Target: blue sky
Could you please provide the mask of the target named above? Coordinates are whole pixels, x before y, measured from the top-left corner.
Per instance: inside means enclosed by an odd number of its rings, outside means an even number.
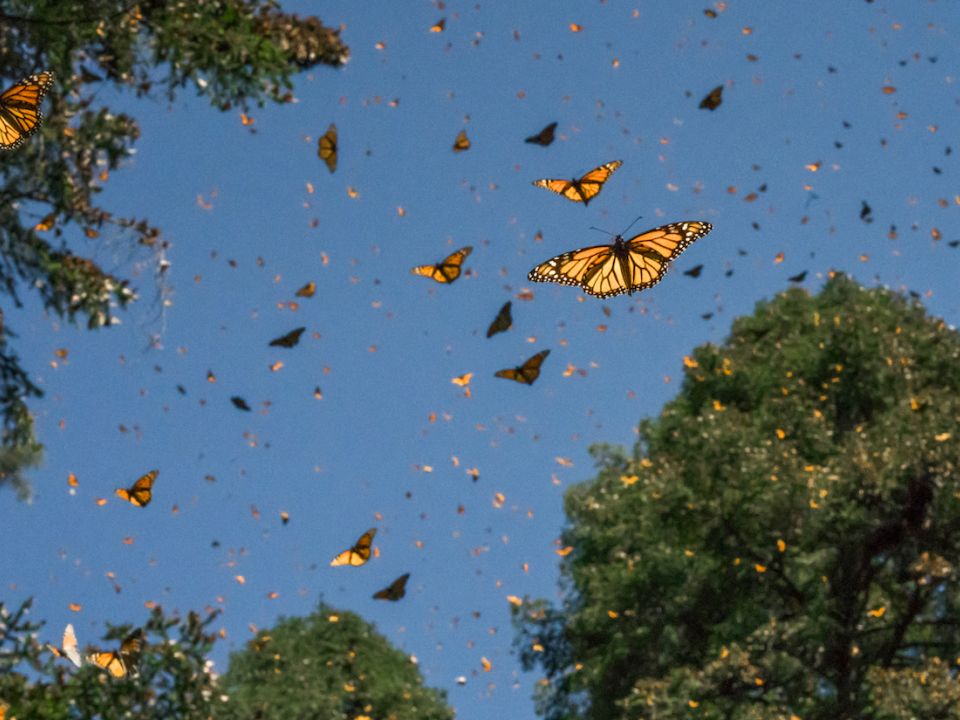
[[[73,621],[82,642],[97,640],[105,621],[141,623],[148,600],[181,610],[222,607],[218,670],[256,627],[310,612],[319,598],[361,614],[418,661],[428,684],[445,688],[461,719],[533,718],[532,675],[522,674],[513,655],[507,595],[555,597],[563,490],[592,476],[590,443],[632,444],[638,419],[654,415],[677,390],[684,355],[703,342],[722,343],[732,320],[790,285],[787,278],[807,269],[804,286],[814,292],[831,269],[851,273],[864,284],[916,290],[933,313],[955,325],[960,315],[956,214],[960,208],[956,146],[959,14],[950,3],[878,2],[728,3],[714,20],[703,14],[709,2],[399,3],[284,3],[284,8],[340,25],[353,57],[343,70],[317,68],[296,78],[296,104],[251,110],[256,133],[187,92],[173,104],[116,98],[143,126],[135,157],[109,181],[102,203],[117,212],[149,217],[169,238],[171,306],[164,309],[150,270],[132,265],[122,237],[70,240],[109,270],[132,276],[142,299],[117,328],[91,333],[65,326],[29,305],[6,316],[21,337],[19,350],[48,396],[33,405],[48,458],[33,474],[36,496],[29,506],[0,493],[3,599],[9,604],[32,595],[48,641]],[[618,233],[641,215],[633,232],[676,220],[707,220],[715,229],[678,259],[664,283],[640,294],[596,301],[573,288],[527,282],[527,270],[556,253],[605,241],[591,226]],[[571,177],[614,158],[625,163],[587,209],[529,185],[539,177]],[[436,261],[463,245],[473,245],[467,275],[448,287],[408,274],[411,266]],[[329,559],[374,525],[381,555],[360,569],[328,568]],[[139,510],[113,497],[113,490],[158,467],[154,504]],[[538,383],[528,388],[492,376],[549,347]],[[316,140],[333,121],[340,131],[340,167],[332,176],[316,155]],[[398,604],[373,602],[370,594],[409,571],[408,596]],[[505,301],[513,300],[514,327],[488,341],[484,331]],[[294,350],[267,347],[268,341],[302,324],[308,331]],[[558,122],[556,143],[546,149],[522,142],[551,121]],[[319,289],[294,312],[285,303],[310,279]],[[723,103],[714,113],[697,108],[703,96],[722,83]],[[465,128],[473,145],[456,155],[451,143]],[[470,398],[449,379],[473,372]],[[244,396],[254,412],[233,409],[232,395]],[[864,200],[872,207],[872,224],[859,219]],[[67,493],[70,472],[80,479],[76,494]],[[699,279],[681,274],[702,262]],[[445,32],[428,31],[443,16]]]

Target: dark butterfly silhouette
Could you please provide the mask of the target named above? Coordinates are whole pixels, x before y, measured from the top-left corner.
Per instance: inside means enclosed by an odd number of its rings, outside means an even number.
[[[683,272],[683,274],[692,278],[698,278],[701,274],[704,264],[699,264]]]
[[[541,130],[540,132],[525,139],[525,143],[535,144],[546,147],[553,143],[555,138],[555,130],[557,126],[557,122],[552,122]]]
[[[523,365],[513,368],[504,369],[496,372],[494,376],[498,377],[508,379],[524,384],[532,385],[539,376],[542,363],[549,354],[551,350],[544,350],[529,358]]]
[[[232,396],[230,399],[233,405],[238,409],[244,411],[250,412],[251,408],[242,396]]]
[[[395,602],[401,600],[405,595],[406,584],[411,574],[407,573],[402,575],[395,580],[387,587],[373,594],[372,599],[386,600]]]
[[[699,109],[705,109],[713,111],[722,104],[722,100],[723,84],[712,89],[709,94],[702,99],[699,105]]]
[[[287,348],[293,348],[299,343],[302,335],[305,330],[305,327],[299,327],[285,334],[270,341],[268,346],[273,346]]]
[[[804,281],[808,273],[809,272],[805,270],[800,273],[790,277],[788,277],[788,281],[798,283],[800,283]]]
[[[486,333],[486,337],[489,338],[498,333],[507,331],[512,325],[511,306],[513,302],[509,301],[502,306],[494,320],[489,327]]]

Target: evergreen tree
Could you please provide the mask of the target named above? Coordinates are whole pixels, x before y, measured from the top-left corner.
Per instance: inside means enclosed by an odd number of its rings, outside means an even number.
[[[565,544],[573,548],[562,564],[564,599],[559,608],[537,600],[515,610],[516,642],[525,666],[545,671],[537,693],[538,712],[548,718],[762,720],[947,720],[960,718],[960,688],[955,677],[960,648],[960,584],[955,567],[960,553],[960,335],[921,307],[883,289],[866,290],[844,276],[834,276],[816,297],[795,288],[758,306],[753,316],[738,319],[723,346],[701,346],[686,360],[683,387],[657,418],[643,421],[632,454],[612,447],[594,447],[599,475],[567,492]]]
[[[167,245],[159,230],[144,219],[118,216],[97,204],[96,197],[111,174],[131,154],[140,130],[134,117],[110,110],[99,91],[106,85],[142,97],[173,97],[188,86],[221,110],[290,99],[290,78],[297,70],[323,64],[338,66],[350,56],[338,33],[314,18],[285,14],[270,0],[0,0],[0,74],[9,84],[46,69],[55,72],[55,85],[44,101],[46,119],[38,135],[4,156],[0,176],[0,298],[6,298],[7,323],[0,309],[0,482],[9,481],[23,496],[30,490],[22,470],[40,461],[42,446],[35,437],[27,402],[42,393],[23,368],[14,349],[10,307],[21,307],[21,294],[35,291],[48,313],[95,328],[110,324],[116,311],[137,298],[126,280],[112,276],[86,257],[101,243],[122,240],[132,261],[150,262],[161,279]]]
[[[327,720],[453,720],[453,714],[442,691],[424,687],[416,665],[357,615],[322,605],[309,617],[281,619],[273,630],[261,631],[242,652],[231,654],[229,670],[221,679],[221,687],[230,700],[218,707],[217,720],[320,718]]]

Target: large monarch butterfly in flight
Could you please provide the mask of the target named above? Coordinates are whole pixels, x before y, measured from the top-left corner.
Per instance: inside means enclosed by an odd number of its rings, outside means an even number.
[[[152,499],[152,488],[154,481],[158,475],[159,470],[153,470],[142,476],[129,488],[120,488],[116,489],[116,495],[125,500],[138,507],[144,507],[149,504]]]
[[[410,574],[406,573],[397,578],[387,587],[374,593],[372,599],[386,600],[395,602],[401,600],[405,595],[406,584],[409,578]]]
[[[512,380],[522,384],[532,385],[539,376],[542,363],[549,354],[551,350],[544,350],[531,357],[520,366],[501,370],[495,373],[496,377]]]
[[[138,628],[124,639],[118,651],[98,651],[87,656],[87,660],[110,673],[113,677],[118,678],[124,677],[129,671],[128,662],[132,661],[140,652],[142,648],[142,629]]]
[[[15,149],[38,130],[43,118],[39,105],[47,91],[53,86],[54,74],[49,71],[45,71],[38,74],[31,75],[4,91],[0,96],[0,149],[7,150]]]
[[[465,246],[450,255],[435,265],[420,265],[411,269],[412,274],[428,277],[439,283],[452,283],[460,276],[462,264],[472,251],[472,246]]]
[[[318,139],[318,155],[326,164],[331,174],[337,170],[338,154],[338,137],[336,125],[332,122],[327,131]]]
[[[529,272],[528,279],[535,282],[551,282],[578,286],[586,293],[601,298],[639,291],[656,285],[663,277],[671,262],[693,242],[710,232],[713,225],[702,221],[683,221],[652,229],[626,240],[617,234],[612,245],[591,246],[567,252],[545,261]]]
[[[583,202],[585,206],[599,193],[611,175],[622,165],[622,161],[615,160],[599,166],[588,172],[578,179],[567,180],[563,179],[541,179],[533,181],[533,185],[544,188],[561,195],[572,202]]]
[[[82,660],[78,650],[78,645],[74,629],[72,624],[67,624],[64,631],[62,640],[61,649],[49,644],[46,647],[57,657],[65,657],[73,663],[78,669],[82,664]]]
[[[331,568],[343,565],[358,566],[364,565],[370,559],[372,542],[376,532],[376,528],[371,528],[359,538],[352,547],[338,554],[330,563]]]

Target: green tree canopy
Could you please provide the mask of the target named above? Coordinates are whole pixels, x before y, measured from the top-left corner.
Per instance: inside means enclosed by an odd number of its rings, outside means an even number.
[[[231,655],[228,672],[221,678],[221,688],[229,697],[229,701],[218,707],[217,718],[221,720],[316,718],[335,720],[451,720],[454,712],[446,705],[444,692],[424,687],[416,664],[357,615],[322,604],[310,617],[282,619],[272,630],[261,631],[242,651]]]
[[[97,204],[97,195],[111,174],[132,152],[140,131],[135,118],[107,107],[100,92],[104,85],[126,90],[138,97],[173,97],[189,86],[219,109],[291,100],[291,76],[299,70],[321,64],[339,66],[350,56],[338,33],[315,18],[286,14],[268,0],[0,0],[0,75],[10,84],[41,70],[53,70],[57,82],[45,101],[46,120],[38,135],[4,156],[0,176],[0,375],[0,481],[10,481],[23,495],[30,489],[22,471],[39,460],[42,447],[34,434],[27,401],[42,394],[23,368],[12,345],[10,307],[20,307],[23,291],[37,293],[45,309],[55,315],[93,328],[110,325],[116,308],[128,305],[137,295],[125,279],[112,276],[87,257],[104,244],[129,246],[127,257],[136,262],[151,261],[161,284],[167,246],[158,228],[145,219],[118,216]]]
[[[136,656],[127,658],[128,674],[121,678],[111,677],[99,667],[86,663],[78,670],[65,659],[57,659],[36,636],[42,625],[28,620],[30,603],[26,602],[13,612],[0,605],[0,706],[9,705],[7,720],[85,720],[89,718],[116,720],[135,718],[139,720],[207,720],[221,700],[207,657],[217,637],[207,629],[216,617],[216,612],[203,617],[191,611],[184,620],[175,615],[168,616],[159,608],[154,609],[142,629],[143,639],[142,649]],[[132,628],[127,625],[110,629],[99,648],[115,651]],[[49,630],[48,639],[59,638],[58,630]],[[80,637],[81,647],[90,639]]]
[[[758,306],[754,315],[738,319],[723,346],[702,346],[686,361],[683,387],[657,418],[642,422],[632,454],[610,447],[594,447],[598,477],[567,492],[565,543],[573,548],[562,564],[564,599],[559,608],[538,600],[516,610],[517,642],[524,664],[545,671],[537,693],[538,711],[548,718],[591,718],[806,720],[960,718],[960,693],[954,664],[960,653],[960,584],[954,564],[960,555],[960,335],[920,307],[884,289],[866,290],[848,278],[835,275],[815,298],[796,288]]]

